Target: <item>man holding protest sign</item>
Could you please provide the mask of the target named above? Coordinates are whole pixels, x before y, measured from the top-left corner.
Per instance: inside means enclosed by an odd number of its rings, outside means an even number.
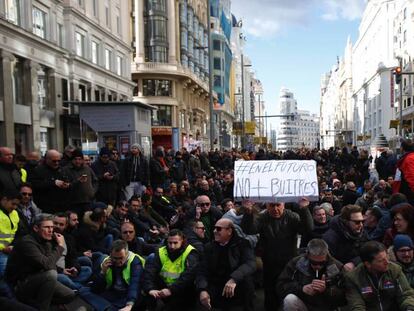
[[[312,161],[263,161],[259,164],[253,164],[259,161],[250,161],[250,167],[235,165],[235,197],[247,199],[243,204],[245,213],[241,225],[245,233],[250,234],[260,233],[260,244],[262,248],[264,295],[265,293],[265,310],[270,311],[277,310],[278,301],[276,291],[277,278],[289,260],[297,255],[297,234],[309,234],[313,228],[313,222],[311,214],[308,208],[310,204],[309,200],[305,196],[314,199],[318,199],[318,190],[313,187],[316,177],[316,163]],[[248,200],[266,202],[266,210],[255,217],[252,212],[253,204],[247,204]],[[240,179],[248,179],[253,186],[257,183],[262,189],[260,194],[255,187],[245,188],[242,193],[237,188]],[[297,213],[285,208],[285,202],[299,202],[299,208]],[[277,177],[279,185],[287,185],[285,189],[276,195],[274,185]],[[246,197],[246,193],[252,194],[250,198]]]

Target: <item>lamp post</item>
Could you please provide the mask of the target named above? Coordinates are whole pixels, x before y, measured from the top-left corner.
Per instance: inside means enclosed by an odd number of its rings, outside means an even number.
[[[208,0],[207,3],[207,30],[208,42],[209,74],[209,106],[210,114],[209,112],[210,124],[210,143],[211,149],[214,149],[215,132],[214,113],[213,90],[213,65],[212,52],[211,27],[211,23],[210,0]]]
[[[244,79],[244,68],[246,67],[250,67],[253,65],[249,64],[244,64],[244,55],[242,52],[241,57],[241,82],[242,88],[241,92],[242,98],[242,131],[241,144],[243,149],[245,146],[245,102],[245,98]]]

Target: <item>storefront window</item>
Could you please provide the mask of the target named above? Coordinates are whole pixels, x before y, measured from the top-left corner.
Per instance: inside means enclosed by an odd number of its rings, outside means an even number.
[[[172,106],[164,105],[157,105],[158,110],[154,110],[152,114],[152,125],[155,126],[172,126]]]

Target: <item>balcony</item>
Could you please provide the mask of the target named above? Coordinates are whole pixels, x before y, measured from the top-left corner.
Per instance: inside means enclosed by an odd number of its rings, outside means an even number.
[[[188,68],[186,68],[179,64],[161,63],[147,62],[149,63],[131,63],[131,72],[132,74],[136,73],[141,74],[158,74],[179,76],[190,79],[193,81],[207,92],[209,91],[208,83],[202,80]]]

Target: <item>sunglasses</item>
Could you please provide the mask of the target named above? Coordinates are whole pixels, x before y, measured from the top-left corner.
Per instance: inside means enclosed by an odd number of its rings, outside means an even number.
[[[132,234],[135,232],[133,231],[123,231],[122,234]]]
[[[201,207],[205,207],[210,206],[211,203],[198,203],[197,205]]]
[[[32,196],[32,193],[22,192],[21,195],[24,196]]]
[[[219,232],[223,229],[229,229],[229,227],[226,227],[214,226],[214,229],[218,232]]]

